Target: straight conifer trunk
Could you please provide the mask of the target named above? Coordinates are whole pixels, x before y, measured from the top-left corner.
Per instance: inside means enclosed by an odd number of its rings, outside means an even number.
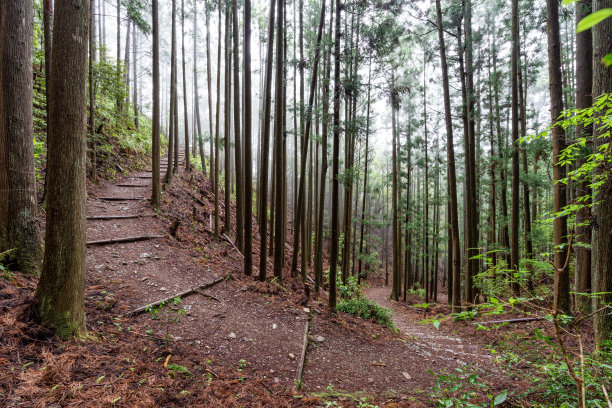
[[[512,0],[511,35],[511,88],[512,136],[513,149],[512,158],[512,205],[511,224],[512,228],[511,255],[511,264],[509,269],[515,272],[512,275],[519,273],[519,186],[520,182],[519,177],[519,97],[518,81],[519,59],[519,46],[518,9],[518,0]],[[512,276],[511,281],[512,292],[517,297],[520,293],[520,288],[518,280]]]
[[[587,108],[592,105],[593,65],[592,33],[590,29],[576,34],[576,108],[580,110]],[[591,249],[587,247],[591,242],[591,225],[579,225],[586,223],[590,217],[590,209],[586,206],[590,203],[590,199],[584,203],[585,207],[579,210],[576,216],[576,241],[585,245],[575,247],[576,255],[576,266],[575,293],[591,293]],[[592,6],[592,0],[585,0],[576,3],[576,23],[591,12]],[[576,295],[575,301],[577,310],[587,313],[591,311],[591,301],[587,296]],[[578,189],[578,197],[590,196],[592,192],[589,186],[589,180],[585,177],[580,183]],[[593,131],[592,127],[586,128],[579,123],[576,129],[577,137],[590,138]],[[582,159],[578,163],[578,167],[586,162]]]
[[[267,266],[267,255],[268,231],[267,227],[268,211],[267,201],[268,195],[268,186],[270,137],[272,78],[273,59],[274,47],[273,48],[275,28],[274,28],[276,0],[270,0],[270,12],[268,24],[267,57],[265,69],[264,102],[264,109],[262,138],[260,178],[260,189],[258,193],[259,208],[258,209],[258,217],[260,229],[260,249],[259,272],[259,280],[263,282],[266,278]]]
[[[341,57],[340,48],[340,27],[341,5],[340,0],[336,0],[335,5],[336,20],[335,25],[334,52],[334,95],[333,118],[333,140],[332,169],[331,226],[330,259],[330,270],[329,305],[330,309],[335,310],[337,297],[336,290],[336,278],[338,258],[338,230],[339,216],[338,212],[339,208],[339,155],[340,133],[340,102],[342,86],[340,80],[340,61]]]
[[[453,312],[460,311],[461,300],[460,285],[461,285],[460,272],[459,224],[458,220],[457,197],[457,190],[454,149],[452,118],[451,114],[450,95],[448,75],[448,70],[444,37],[440,0],[436,0],[436,10],[442,72],[445,115],[445,119],[447,138],[447,172],[449,195],[450,228],[452,249],[450,250],[452,259],[452,270],[449,275],[452,276],[452,282],[449,282],[449,296]]]
[[[245,0],[244,7],[244,44],[243,42],[244,74],[243,86],[244,92],[244,198],[244,272],[247,276],[251,276],[253,267],[252,240],[252,210],[253,206],[252,193],[253,184],[252,175],[252,110],[251,105],[252,101],[251,90],[251,7],[250,0]],[[265,240],[265,233],[261,238]]]
[[[181,23],[182,47],[182,63],[183,85],[183,97],[184,119],[183,127],[184,125],[185,155],[184,159],[185,163],[185,167],[187,172],[191,171],[190,154],[189,120],[188,115],[186,69],[185,44],[185,20],[186,18],[184,6],[184,0],[181,0],[181,17],[182,25]]]
[[[0,168],[0,180],[0,202],[4,203],[0,208],[2,212],[0,230],[0,251],[12,249],[17,249],[13,259],[20,271],[31,274],[37,274],[40,270],[42,259],[42,252],[39,228],[37,218],[37,203],[33,145],[33,104],[32,97],[33,75],[33,0],[24,1],[5,1],[0,4],[0,161],[3,163]],[[2,235],[2,229],[6,229],[6,236]]]
[[[594,197],[593,216],[597,224],[597,228],[593,228],[592,237],[593,293],[604,293],[593,298],[593,310],[598,310],[605,304],[609,305],[612,301],[612,177],[610,177],[610,162],[611,148],[609,145],[603,152],[607,162],[599,166],[595,172],[597,176],[601,176],[608,171],[608,176],[604,184],[599,187]],[[593,94],[595,98],[603,94],[612,92],[612,76],[610,70],[601,61],[604,56],[612,52],[612,19],[608,18],[593,27]],[[602,341],[612,339],[612,315],[609,308],[594,316],[595,339],[599,349],[603,348]],[[594,126],[593,143],[594,152],[598,152],[602,145],[610,142],[610,136],[602,137],[603,133],[599,126]],[[593,0],[593,11],[612,7],[612,2],[608,0]]]
[[[152,65],[153,93],[152,98],[153,107],[152,118],[153,122],[152,127],[152,194],[151,203],[154,209],[159,209],[160,203],[160,111],[160,84],[159,61],[159,25],[158,0],[152,0]]]
[[[48,145],[48,195],[46,213],[45,252],[43,267],[36,294],[39,303],[38,307],[42,322],[49,327],[54,328],[60,337],[82,336],[86,332],[84,316],[84,300],[86,261],[85,231],[86,167],[86,121],[87,42],[83,40],[89,33],[89,0],[55,0],[56,9],[54,25],[54,58],[52,62],[51,109],[49,120],[50,131]]]
[[[561,59],[559,25],[559,5],[557,0],[547,0],[547,23],[548,57],[551,109],[551,123],[556,123],[563,109],[562,94]],[[554,263],[555,267],[554,292],[554,306],[556,311],[569,314],[570,310],[569,283],[569,270],[565,263],[567,251],[567,220],[565,216],[556,216],[553,222],[553,242],[555,249]],[[564,183],[558,182],[566,177],[565,165],[559,165],[559,156],[565,147],[565,134],[563,128],[555,125],[552,129],[553,165],[553,213],[559,213],[567,203],[566,187]]]
[[[233,71],[234,81],[233,85],[234,89],[234,138],[236,194],[236,245],[242,252],[244,249],[243,241],[244,231],[244,203],[243,198],[244,192],[242,158],[243,152],[241,140],[241,117],[240,113],[241,109],[240,84],[240,70],[239,55],[240,51],[239,36],[240,28],[238,22],[238,9],[237,0],[232,0],[232,21],[233,29],[232,33],[233,45]]]

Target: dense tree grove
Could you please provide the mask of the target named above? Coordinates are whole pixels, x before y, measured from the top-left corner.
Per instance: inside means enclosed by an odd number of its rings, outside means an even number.
[[[455,315],[492,301],[535,302],[556,319],[591,319],[598,347],[603,350],[612,340],[612,156],[609,142],[612,99],[612,21],[610,0],[519,0],[380,2],[309,0],[278,1],[196,0],[2,0],[0,7],[0,253],[25,272],[41,275],[36,294],[41,320],[65,337],[84,334],[85,225],[86,171],[92,184],[103,170],[109,148],[102,136],[104,129],[146,136],[153,163],[151,205],[158,209],[181,167],[208,177],[215,210],[210,216],[210,234],[235,246],[242,254],[244,274],[260,280],[294,280],[325,294],[333,312],[341,300],[351,296],[350,288],[382,273],[393,301],[421,295],[425,304],[446,303]],[[46,159],[43,199],[35,193],[41,148]],[[46,220],[43,247],[37,218],[43,201]],[[42,100],[32,99],[33,91],[44,86]],[[161,160],[169,164],[162,175]]]

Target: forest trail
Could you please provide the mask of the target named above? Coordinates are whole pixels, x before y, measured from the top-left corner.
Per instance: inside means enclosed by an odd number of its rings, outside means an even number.
[[[308,315],[299,304],[300,291],[291,280],[291,291],[271,282],[261,283],[242,276],[242,258],[228,242],[215,240],[210,233],[200,232],[209,229],[210,199],[205,178],[179,173],[167,187],[159,214],[154,213],[149,205],[151,169],[121,177],[113,183],[103,181],[90,188],[87,203],[87,240],[92,241],[144,236],[154,237],[140,241],[88,246],[88,288],[86,298],[88,302],[101,301],[115,313],[114,324],[163,341],[169,334],[173,340],[191,348],[200,359],[238,370],[236,375],[259,378],[289,392],[294,388]],[[336,318],[325,312],[325,299],[311,299],[310,343],[303,375],[304,391],[314,393],[325,392],[329,389],[364,392],[409,400],[425,396],[436,380],[429,372],[448,371],[468,363],[489,374],[500,373],[491,356],[474,340],[416,323],[422,316],[388,300],[388,289],[376,287],[365,290],[367,296],[381,305],[392,309],[394,323],[400,330],[399,336],[382,326],[341,313]],[[134,309],[224,277],[230,278],[211,288],[200,291],[156,312],[130,316]],[[172,233],[173,224],[180,226]]]
[[[418,323],[420,321],[433,316],[425,316],[416,310],[412,310],[389,298],[390,288],[382,286],[366,288],[364,292],[369,299],[382,306],[392,310],[392,321],[401,334],[415,339],[414,345],[416,350],[421,356],[434,362],[438,360],[457,363],[461,365],[471,364],[478,368],[489,370],[494,364],[494,360],[491,354],[473,337],[467,338],[460,334],[454,334],[435,329],[431,323]]]

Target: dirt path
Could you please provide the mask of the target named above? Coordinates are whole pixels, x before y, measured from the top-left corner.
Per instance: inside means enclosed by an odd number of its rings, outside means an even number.
[[[160,214],[155,214],[148,203],[151,170],[131,174],[112,183],[104,182],[90,189],[87,204],[87,241],[148,235],[164,237],[135,242],[88,247],[88,302],[102,302],[120,316],[113,324],[163,339],[169,337],[194,349],[202,362],[210,361],[236,370],[236,376],[253,376],[290,391],[294,386],[307,316],[299,303],[299,284],[289,280],[290,291],[274,283],[261,283],[242,276],[242,258],[231,245],[212,236],[209,222],[213,209],[208,181],[199,175],[176,177],[164,192]],[[304,391],[316,394],[330,389],[365,392],[406,401],[425,398],[436,381],[429,371],[439,372],[470,363],[488,373],[495,371],[496,367],[489,353],[471,339],[416,323],[421,317],[388,300],[388,288],[369,288],[366,295],[381,305],[392,309],[394,322],[401,332],[399,336],[382,326],[341,313],[336,318],[326,313],[324,302],[312,300],[313,315],[309,334],[311,340],[303,376]],[[233,278],[201,292],[184,298],[179,305],[170,305],[155,315],[148,313],[129,318],[130,310],[229,275]],[[179,227],[170,233],[173,223]],[[115,219],[99,219],[120,216]]]
[[[458,334],[453,334],[446,331],[436,330],[431,323],[417,323],[425,318],[417,312],[408,309],[389,298],[390,289],[386,287],[372,287],[365,290],[365,295],[376,303],[393,311],[392,319],[401,334],[415,339],[414,344],[418,353],[423,357],[433,362],[437,361],[454,363],[459,365],[472,364],[479,368],[489,370],[494,367],[492,355],[473,338],[465,338]]]
[[[88,294],[91,299],[98,299],[100,294],[111,293],[112,299],[105,302],[124,317],[114,323],[126,327],[141,327],[142,334],[148,333],[162,339],[169,335],[173,339],[200,350],[202,361],[210,360],[228,367],[236,367],[239,375],[255,375],[292,387],[297,366],[296,356],[300,356],[306,314],[288,301],[267,296],[264,292],[278,290],[259,285],[251,280],[241,281],[242,259],[228,243],[216,240],[209,234],[201,234],[194,238],[193,229],[201,226],[197,219],[206,218],[211,209],[193,207],[193,217],[191,206],[198,205],[186,194],[176,198],[181,191],[195,192],[195,186],[176,176],[163,195],[160,216],[153,212],[148,202],[151,190],[151,169],[131,174],[112,183],[104,181],[90,189],[87,204],[87,241],[91,241],[147,235],[164,237],[129,243],[88,246]],[[147,313],[134,317],[127,317],[133,309],[232,274],[237,280],[225,281],[201,293],[185,297],[179,305],[171,305],[155,315]],[[176,207],[184,207],[189,216],[181,219],[174,237],[169,232]],[[102,216],[134,216],[134,218],[98,219]],[[167,162],[162,160],[162,177]]]

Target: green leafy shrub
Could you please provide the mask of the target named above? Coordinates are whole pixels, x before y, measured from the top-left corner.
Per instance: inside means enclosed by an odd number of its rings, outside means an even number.
[[[352,314],[364,319],[374,320],[378,323],[386,326],[390,328],[395,328],[391,318],[392,314],[392,311],[379,305],[365,297],[356,297],[349,299],[341,299],[337,306],[337,310],[347,313]]]

